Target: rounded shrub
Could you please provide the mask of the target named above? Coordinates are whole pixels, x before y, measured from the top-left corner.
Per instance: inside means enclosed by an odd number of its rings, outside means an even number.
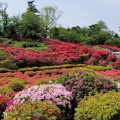
[[[110,91],[109,92],[104,94],[100,93],[95,95],[96,96],[90,96],[86,99],[84,99],[80,102],[79,103],[76,109],[75,110],[76,112],[75,113],[74,120],[120,120],[120,92]]]
[[[93,95],[97,92],[100,92],[105,93],[110,90],[117,90],[117,84],[113,81],[112,80],[107,78],[103,76],[97,75],[96,73],[92,72],[86,72],[78,71],[80,72],[76,72],[71,74],[66,74],[58,77],[56,81],[58,82],[56,83],[60,83],[64,85],[67,90],[72,92],[73,96],[73,103],[75,107],[79,101],[83,98],[89,95],[89,94]]]
[[[9,87],[13,90],[17,92],[18,92],[24,89],[25,87],[25,80],[18,78],[12,78],[10,84],[9,82]]]
[[[7,109],[4,113],[4,120],[61,120],[61,114],[60,109],[55,105],[49,103],[51,102],[47,101],[43,101],[45,102],[39,101],[30,101],[28,102],[20,103],[16,105],[13,106],[10,111],[7,111]]]
[[[17,63],[13,56],[1,50],[0,51],[0,62],[1,60],[0,64],[0,68],[5,68],[14,70],[18,69]]]

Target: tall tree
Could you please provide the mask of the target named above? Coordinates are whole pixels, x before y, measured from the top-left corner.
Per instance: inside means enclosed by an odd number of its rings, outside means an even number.
[[[28,1],[28,5],[27,12],[39,13],[39,11],[35,6],[33,3],[36,1],[33,0],[32,1]]]
[[[21,37],[30,38],[32,37],[33,38],[40,36],[40,29],[41,31],[40,26],[40,21],[41,23],[39,16],[35,14],[39,12],[36,8],[34,4],[33,6],[34,0],[31,1],[28,1],[28,6],[26,12],[22,14],[21,22],[20,29],[20,33]]]
[[[57,20],[59,19],[62,14],[62,11],[58,11],[58,8],[56,6],[52,7],[53,6],[47,6],[49,7],[45,7],[41,9],[40,14],[40,18],[44,21],[44,25],[42,26],[44,26],[43,30],[44,28],[44,33],[45,33],[44,37],[46,37],[48,34],[49,30],[52,26],[56,24]]]

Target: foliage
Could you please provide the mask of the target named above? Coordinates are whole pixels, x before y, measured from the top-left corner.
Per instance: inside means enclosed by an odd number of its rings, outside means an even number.
[[[7,69],[13,69],[14,70],[14,69],[17,69],[18,68],[15,60],[14,57],[12,55],[10,55],[9,54],[1,50],[0,50],[0,68],[6,68],[6,71]],[[3,69],[1,71],[3,70]],[[5,69],[4,70],[5,70]]]
[[[112,39],[108,39],[105,43],[105,44],[110,45],[111,45],[115,46],[120,47],[120,38],[110,38]]]
[[[34,83],[37,85],[45,84],[49,84],[51,82],[52,84],[53,81],[49,79],[45,79],[41,80],[38,80]]]
[[[76,106],[79,101],[83,98],[89,95],[90,94],[94,95],[96,91],[97,92],[101,92],[104,93],[110,90],[115,90],[113,89],[117,90],[117,84],[110,79],[107,78],[103,76],[97,75],[96,73],[92,72],[84,72],[80,71],[72,74],[66,74],[58,77],[56,82],[59,83],[63,84],[67,90],[72,92],[74,100],[73,99],[73,104]]]
[[[32,101],[34,102],[29,101],[29,102],[20,103],[12,107],[10,111],[5,111],[4,114],[4,120],[11,120],[15,119],[20,120],[24,119],[29,120],[61,120],[61,115],[60,111],[58,107],[52,104],[51,105],[49,101],[43,101],[45,102],[39,101]]]
[[[110,91],[110,92],[103,94],[96,94],[95,96],[91,96],[86,99],[84,99],[80,102],[79,103],[76,109],[74,110],[76,111],[75,115],[74,120],[90,120],[88,119],[93,120],[119,120],[120,118],[120,92],[118,92]]]
[[[26,38],[31,38],[40,37],[40,21],[39,17],[32,12],[27,12],[22,15],[22,19],[20,24],[20,28],[19,32],[21,37]]]

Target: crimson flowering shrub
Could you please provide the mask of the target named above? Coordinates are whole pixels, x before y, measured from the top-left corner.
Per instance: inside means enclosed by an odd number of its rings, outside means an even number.
[[[47,101],[42,101],[44,102],[40,101],[30,101],[28,102],[20,103],[12,107],[10,111],[7,111],[7,109],[4,113],[4,120],[61,120],[61,114],[60,109],[55,105],[49,103],[51,102]]]
[[[97,75],[97,74],[93,72],[89,73],[90,72],[85,72],[79,71],[81,72],[77,72],[72,74],[66,74],[62,76],[59,76],[57,79],[57,83],[59,83],[60,85],[60,83],[64,85],[67,90],[72,92],[73,96],[73,103],[75,107],[79,101],[83,98],[89,95],[89,94],[94,95],[96,91],[97,92],[101,92],[104,93],[110,90],[117,90],[117,84],[113,81],[110,79],[103,76]]]
[[[114,69],[116,70],[112,70],[100,71],[96,71],[97,74],[103,75],[107,77],[109,77],[113,79],[118,79],[120,76],[120,70],[118,70]]]
[[[107,45],[99,45],[99,46],[107,49],[115,52],[120,52],[120,48],[115,46]]]
[[[118,58],[114,55],[111,55],[113,54],[109,52],[104,50],[93,50],[91,56],[90,54],[90,58],[86,61],[86,64],[91,65],[89,64],[93,65],[97,65],[108,66],[106,65],[112,62],[112,61],[116,61],[117,59]]]
[[[102,66],[107,66],[107,61],[103,60],[99,60],[99,65]]]
[[[116,55],[110,54],[109,56],[108,54],[107,61],[111,62],[115,62],[117,59]]]
[[[1,94],[0,97],[0,110],[5,110],[7,103],[8,102],[10,98],[6,96]]]
[[[115,69],[120,69],[120,60],[119,58],[116,62],[112,62],[112,67]]]

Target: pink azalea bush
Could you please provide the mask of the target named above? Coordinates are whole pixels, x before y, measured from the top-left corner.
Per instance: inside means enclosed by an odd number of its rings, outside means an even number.
[[[59,84],[46,84],[38,86],[33,86],[25,90],[21,91],[17,94],[15,96],[12,101],[12,102],[9,103],[8,101],[8,105],[7,108],[9,111],[13,104],[14,105],[21,103],[27,102],[28,100],[35,101],[39,101],[50,100],[50,102],[57,105],[58,106],[65,108],[69,108],[69,109],[71,108],[71,104],[70,102],[72,99],[72,92],[67,91],[63,85]]]

